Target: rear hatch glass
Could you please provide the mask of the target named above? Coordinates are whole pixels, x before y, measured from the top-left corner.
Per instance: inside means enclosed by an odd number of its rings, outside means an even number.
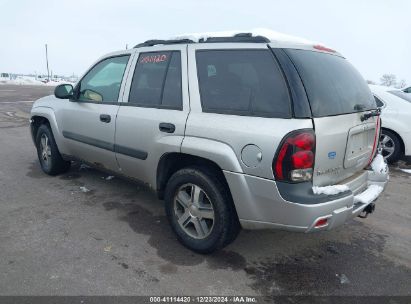
[[[287,53],[295,65],[304,85],[310,103],[316,135],[316,153],[313,180],[314,185],[328,185],[337,183],[352,176],[360,171],[369,163],[371,155],[374,150],[374,144],[377,127],[377,118],[373,117],[361,122],[361,118],[364,113],[377,108],[374,98],[365,81],[359,73],[347,60],[340,56],[322,52],[303,50],[287,49]]]
[[[309,100],[313,116],[318,117],[345,114],[364,111],[365,110],[375,109],[376,105],[373,96],[364,80],[357,70],[345,59],[339,56],[318,52],[302,50],[290,50],[286,51],[296,66],[305,86]]]

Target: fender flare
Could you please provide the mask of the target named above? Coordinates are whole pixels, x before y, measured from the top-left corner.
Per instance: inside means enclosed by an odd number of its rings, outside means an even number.
[[[187,154],[197,156],[212,161],[218,165],[222,170],[240,173],[243,173],[243,171],[238,158],[231,146],[221,142],[205,138],[185,136],[181,148],[181,152]]]
[[[40,107],[36,107],[32,108],[31,113],[31,119],[33,119],[33,117],[43,117],[48,120],[56,142],[58,147],[62,146],[63,144],[61,141],[62,135],[61,131],[58,126],[54,111],[52,108],[43,106],[38,106]]]

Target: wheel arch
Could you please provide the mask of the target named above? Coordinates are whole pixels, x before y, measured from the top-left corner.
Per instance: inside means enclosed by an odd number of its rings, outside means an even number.
[[[60,149],[61,143],[61,135],[54,112],[52,108],[46,107],[40,106],[42,107],[36,107],[32,109],[31,114],[30,120],[31,124],[31,130],[33,138],[35,137],[39,126],[44,123],[48,124],[54,136],[56,142]]]
[[[235,219],[239,224],[239,218],[233,196],[228,182],[223,172],[223,169],[215,162],[209,159],[194,155],[177,152],[172,152],[163,154],[158,164],[157,171],[157,178],[156,182],[158,199],[164,199],[165,189],[168,181],[173,174],[179,170],[186,167],[192,167],[194,166],[206,168],[210,171],[211,170],[218,180],[223,184],[227,191],[230,200],[229,203]]]
[[[38,115],[35,115],[31,117],[31,126],[30,124],[31,133],[33,141],[35,141],[35,138],[37,134],[38,130],[41,125],[46,124],[50,126],[50,122],[49,121],[46,117]]]
[[[176,152],[172,152],[163,154],[158,164],[157,169],[156,188],[159,199],[164,199],[164,191],[167,183],[170,177],[176,172],[181,169],[186,167],[193,166],[205,167],[208,169],[213,171],[218,179],[225,184],[225,185],[230,192],[231,197],[231,192],[228,184],[226,180],[221,167],[215,162],[209,159],[189,154]]]

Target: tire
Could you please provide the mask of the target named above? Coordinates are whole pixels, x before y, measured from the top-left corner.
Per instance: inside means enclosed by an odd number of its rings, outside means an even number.
[[[402,147],[400,138],[393,132],[385,129],[383,129],[381,133],[380,141],[381,143],[382,153],[384,157],[387,161],[389,163],[394,163],[399,160],[402,156]]]
[[[39,127],[37,132],[36,139],[36,143],[37,153],[42,170],[47,174],[52,176],[63,173],[69,170],[70,166],[70,162],[63,159],[59,151],[57,146],[53,135],[51,130],[49,126],[44,124]]]
[[[173,174],[166,185],[165,194],[165,208],[167,217],[173,230],[176,234],[179,241],[186,247],[196,252],[204,254],[211,253],[222,248],[232,242],[237,236],[240,229],[240,225],[238,219],[231,197],[227,188],[223,182],[218,179],[214,171],[201,167],[189,167],[180,170]]]

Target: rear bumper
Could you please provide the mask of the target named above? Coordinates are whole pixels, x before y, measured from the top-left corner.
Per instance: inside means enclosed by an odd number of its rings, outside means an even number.
[[[291,202],[284,199],[279,192],[275,181],[247,175],[230,172],[224,172],[232,193],[236,208],[241,224],[244,229],[278,229],[302,232],[310,232],[322,230],[329,230],[339,226],[348,220],[359,215],[368,205],[377,199],[364,203],[358,202],[358,195],[363,194],[369,189],[371,185],[376,185],[385,189],[388,179],[388,172],[376,174],[372,171],[364,170],[362,173],[343,183],[349,187],[350,191],[345,192],[343,196],[328,196],[329,200],[321,200],[321,203],[312,203],[308,204]],[[315,227],[315,223],[320,219],[327,218],[327,224],[320,227]]]

